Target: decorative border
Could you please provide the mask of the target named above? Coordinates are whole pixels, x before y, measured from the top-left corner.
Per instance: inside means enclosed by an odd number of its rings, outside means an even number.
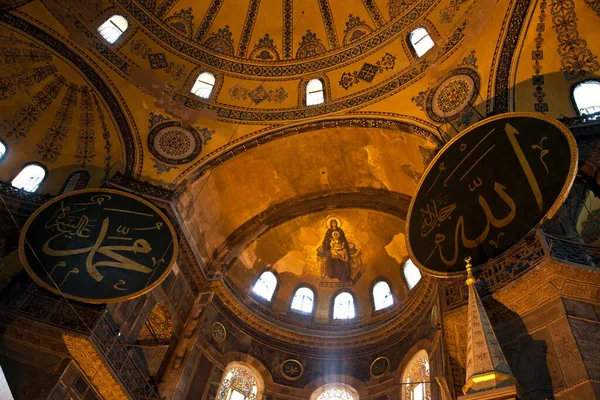
[[[378,28],[384,26],[386,22],[381,13],[375,1],[373,0],[362,0],[363,4],[365,7],[371,19],[376,25]]]
[[[554,203],[536,226],[533,227],[524,237],[529,235],[536,231],[543,222],[552,218],[560,208],[568,196],[576,175],[578,168],[578,159],[579,157],[577,144],[573,135],[568,128],[557,120],[540,113],[528,112],[511,112],[487,118],[478,122],[464,130],[458,135],[454,136],[436,155],[427,167],[415,191],[415,195],[412,200],[409,208],[406,220],[406,245],[409,257],[420,269],[437,278],[460,278],[466,276],[466,271],[458,272],[442,272],[432,270],[422,265],[413,253],[410,238],[410,227],[413,209],[417,195],[421,189],[426,177],[431,171],[438,159],[444,154],[445,150],[470,132],[487,123],[508,118],[515,117],[530,118],[542,120],[558,128],[563,134],[569,143],[569,147],[571,159],[570,168],[566,181],[560,193]],[[486,262],[478,266],[474,267],[474,271],[479,271],[490,262],[494,262],[492,258]]]
[[[23,266],[29,275],[36,283],[52,293],[68,298],[86,303],[95,304],[114,303],[131,300],[151,291],[163,281],[171,271],[173,264],[177,261],[178,245],[177,234],[169,218],[157,207],[143,198],[118,190],[102,188],[96,188],[92,189],[84,189],[60,195],[47,202],[35,211],[29,218],[21,230],[19,241],[19,256]],[[153,210],[165,223],[171,234],[172,238],[173,254],[164,271],[153,283],[139,291],[125,296],[101,299],[89,299],[71,295],[58,290],[45,282],[34,273],[29,264],[25,252],[25,248],[26,238],[30,225],[40,213],[50,206],[68,197],[82,193],[109,193],[116,194],[128,197],[145,205]]]
[[[221,7],[224,1],[225,0],[212,0],[212,1],[203,18],[202,22],[199,27],[196,33],[195,38],[196,41],[201,41],[205,38]],[[140,25],[144,25],[144,23],[153,23],[150,19],[147,14],[146,14],[144,19],[141,22],[139,18],[135,18]],[[121,2],[121,5],[126,9],[127,9],[127,5],[131,6],[136,7],[131,0],[126,0]],[[145,14],[139,6],[137,10],[144,14]],[[162,29],[157,26],[154,28],[157,28],[164,32]],[[128,11],[132,12],[129,8]]]
[[[326,32],[329,45],[331,50],[335,49],[339,46],[334,19],[332,13],[330,5],[328,0],[319,0],[319,6],[323,22]]]
[[[293,0],[283,0],[283,38],[282,57],[285,59],[289,59],[293,58]]]
[[[135,172],[134,169],[136,158],[136,147],[134,143],[134,136],[127,118],[118,100],[109,87],[91,65],[79,55],[75,53],[61,40],[32,24],[12,14],[6,13],[0,14],[0,21],[22,32],[43,43],[56,52],[63,58],[67,60],[85,76],[96,90],[102,95],[103,100],[112,114],[115,120],[115,125],[120,132],[123,143],[125,156],[124,165],[124,175],[133,176]]]
[[[346,65],[375,51],[388,42],[396,39],[405,29],[438,4],[442,0],[426,0],[420,1],[402,16],[384,28],[365,39],[337,53],[324,57],[300,62],[285,64],[268,62],[260,63],[250,63],[246,60],[235,57],[225,57],[221,54],[214,54],[200,47],[188,39],[165,28],[151,15],[132,0],[116,0],[135,20],[157,40],[190,58],[222,71],[248,76],[271,77],[277,77],[296,76]],[[214,3],[222,0],[213,0]]]
[[[248,7],[247,13],[242,32],[238,46],[238,57],[246,57],[249,43],[254,27],[258,13],[258,11],[260,4],[260,0],[250,0],[250,3]]]

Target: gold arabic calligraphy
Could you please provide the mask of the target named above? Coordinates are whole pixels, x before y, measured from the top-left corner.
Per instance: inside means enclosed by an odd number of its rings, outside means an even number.
[[[515,220],[517,209],[516,201],[507,193],[507,188],[500,183],[493,181],[493,190],[506,205],[510,211],[505,215],[498,215],[493,212],[487,200],[481,194],[477,194],[477,202],[482,210],[485,217],[485,224],[480,234],[475,237],[468,237],[465,231],[465,217],[461,215],[455,218],[454,239],[449,239],[446,235],[439,233],[434,234],[434,247],[425,261],[426,264],[434,254],[438,255],[440,261],[449,266],[453,266],[458,261],[460,244],[467,249],[474,249],[486,241],[492,227],[499,229],[505,228]],[[456,203],[448,204],[447,196],[438,195],[437,197],[429,201],[425,207],[420,209],[422,219],[420,229],[421,237],[425,238],[444,222],[452,219],[452,215],[457,207]],[[526,177],[540,211],[543,211],[543,197],[538,183],[530,165],[517,139],[519,132],[511,125],[506,123],[504,131]],[[480,140],[448,175],[443,182],[444,187],[448,186],[448,181],[467,159],[478,149],[495,130],[494,128]],[[496,144],[492,144],[469,168],[460,178],[460,182],[493,150]],[[477,176],[468,183],[469,192],[474,192],[482,186],[485,182]],[[437,184],[441,176],[448,168],[441,162],[439,172],[427,193]],[[542,157],[548,154],[549,150],[541,148],[544,138],[536,148],[543,151],[539,159],[543,162]],[[443,243],[450,242],[453,250],[449,255],[443,248]],[[489,241],[497,247],[501,233],[496,241]],[[465,150],[466,146],[461,145],[461,152]]]

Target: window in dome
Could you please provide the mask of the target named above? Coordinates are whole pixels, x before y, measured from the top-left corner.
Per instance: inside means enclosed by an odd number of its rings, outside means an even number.
[[[314,78],[307,82],[306,89],[306,105],[309,106],[322,104],[325,102],[324,93],[323,83],[320,79]]]
[[[403,400],[427,400],[431,398],[430,379],[430,372],[427,351],[421,350],[411,359],[403,373],[402,385],[404,389],[402,395]]]
[[[98,29],[98,31],[105,40],[112,44],[126,31],[128,27],[128,23],[126,19],[121,15],[115,14],[102,24]]]
[[[270,302],[277,286],[277,279],[273,273],[269,271],[264,271],[261,275],[257,282],[253,285],[252,292],[258,296]]]
[[[0,141],[0,162],[3,159],[6,154],[7,150],[7,148],[5,144],[1,139]]]
[[[333,311],[333,319],[353,319],[356,313],[353,296],[348,292],[342,292],[336,296],[334,300]]]
[[[420,271],[409,258],[404,265],[404,275],[408,285],[409,290],[415,287],[421,279],[421,275]]]
[[[373,295],[374,307],[375,311],[381,310],[393,306],[394,302],[390,287],[387,282],[383,281],[379,281],[374,285],[373,290]]]
[[[191,90],[191,94],[192,93],[199,97],[203,99],[209,99],[212,93],[214,86],[216,82],[216,76],[209,72],[201,72]]]
[[[581,82],[575,85],[572,91],[573,98],[577,112],[580,115],[584,114],[588,115],[600,112],[600,82],[593,80],[590,80]],[[600,119],[598,116],[593,119]]]
[[[41,164],[33,163],[24,167],[21,171],[12,181],[12,186],[23,190],[29,192],[35,192],[39,187],[44,179],[46,175],[46,170]]]
[[[359,396],[356,390],[350,386],[345,384],[337,383],[331,383],[323,386],[315,391],[311,396],[310,400],[359,400]]]
[[[256,400],[262,396],[262,382],[259,376],[248,366],[242,363],[236,362],[232,362],[227,367],[224,374],[218,391],[217,400]]]
[[[426,53],[432,48],[434,47],[434,43],[430,36],[425,28],[420,27],[414,30],[410,33],[409,38],[411,44],[417,56],[420,57]]]
[[[313,312],[314,298],[314,292],[310,288],[306,287],[300,287],[295,293],[292,301],[291,308],[293,310],[298,311],[309,314]]]
[[[62,188],[61,193],[68,193],[73,191],[82,189],[86,188],[90,178],[90,174],[86,171],[80,170],[81,171],[76,171],[70,174]]]

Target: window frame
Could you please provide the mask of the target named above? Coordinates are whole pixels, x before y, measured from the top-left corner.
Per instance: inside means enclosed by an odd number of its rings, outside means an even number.
[[[190,74],[195,77],[192,81],[188,91],[190,95],[194,96],[194,98],[203,101],[212,101],[217,91],[217,87],[219,83],[219,75],[215,72],[211,70],[207,69],[199,69],[197,74]],[[205,73],[211,74],[214,77],[215,81],[213,85],[210,93],[208,97],[204,98],[200,96],[193,92],[193,89],[200,77],[200,76]],[[209,84],[204,82],[202,83]]]
[[[96,32],[101,38],[105,42],[110,46],[116,46],[121,40],[128,35],[128,31],[131,31],[131,20],[121,13],[117,12],[120,10],[111,9],[106,11],[102,16],[97,19],[101,21],[96,27]],[[127,23],[127,27],[123,32],[117,25],[113,23],[118,30],[122,32],[115,40],[114,42],[109,42],[102,34],[99,29],[106,23],[114,16],[119,16],[123,18]]]
[[[409,292],[416,288],[422,281],[423,279],[423,274],[419,268],[416,265],[410,258],[406,258],[406,260],[402,263],[401,270],[402,277],[406,285],[407,291]],[[411,288],[407,277],[406,276],[405,271],[406,265],[408,261],[410,261],[418,271],[420,275],[420,278],[416,284]]]
[[[315,75],[306,77],[300,81],[299,88],[298,106],[302,108],[308,108],[322,106],[328,104],[330,100],[329,97],[330,87],[329,82],[326,76],[318,75]],[[320,81],[323,87],[323,96],[324,100],[323,103],[312,105],[307,105],[307,89],[308,83],[315,79]]]
[[[358,311],[356,297],[353,291],[346,288],[344,288],[335,292],[331,298],[330,303],[330,316],[329,318],[331,322],[342,323],[352,323],[357,321],[358,315]],[[334,318],[334,313],[336,300],[338,296],[343,293],[349,293],[352,297],[354,309],[354,317],[345,319],[338,319]]]
[[[379,314],[390,310],[394,308],[398,303],[395,295],[389,280],[384,277],[377,277],[371,284],[370,291],[371,307],[372,305],[373,315]],[[374,290],[375,286],[381,282],[387,283],[392,299],[393,303],[386,307],[382,308],[378,310],[376,308]]]
[[[2,163],[6,158],[9,152],[9,149],[5,141],[1,139],[0,140],[0,144],[3,145],[5,150],[3,155],[0,156],[0,163]],[[11,181],[12,183],[12,180]]]
[[[301,283],[296,286],[292,292],[292,296],[288,306],[288,315],[298,318],[303,319],[309,320],[313,320],[315,315],[316,315],[316,311],[318,303],[318,293],[316,289],[312,285],[305,283]],[[292,304],[297,291],[302,288],[307,288],[311,290],[313,294],[313,308],[311,313],[308,313],[298,310],[292,308]]]
[[[313,77],[315,78],[308,79],[305,84],[304,87],[304,94],[305,98],[304,102],[306,107],[313,107],[322,105],[327,103],[325,86],[325,82],[319,77]],[[323,94],[323,100],[321,103],[311,104],[309,106],[308,101],[309,97],[308,86],[312,81],[318,81],[321,85],[321,91]],[[316,92],[310,92],[313,93],[318,93]]]
[[[33,161],[23,164],[22,168],[13,176],[9,180],[9,182],[14,189],[18,189],[26,193],[38,193],[43,187],[49,175],[49,171],[47,167],[43,164],[38,162]],[[31,165],[36,165],[42,167],[45,173],[43,178],[40,182],[37,187],[34,191],[29,191],[15,187],[13,184],[14,179],[26,168]]]
[[[271,306],[276,298],[278,291],[280,287],[279,274],[274,270],[270,268],[265,268],[258,274],[258,278],[255,279],[249,291],[250,297],[259,303],[264,305]],[[276,280],[276,285],[270,300],[267,299],[254,292],[254,288],[261,278],[265,272],[270,272],[275,276]]]
[[[79,173],[83,173],[87,176],[87,180],[85,186],[81,189],[76,189],[74,190],[79,190],[86,189],[91,179],[91,175],[88,171],[82,169],[74,171],[73,171],[68,175],[63,184],[58,194],[69,193],[71,192],[65,192],[68,183],[70,178]]]
[[[592,77],[590,78],[586,78],[578,81],[572,84],[569,90],[569,94],[571,106],[574,111],[574,115],[579,117],[583,115],[580,111],[577,105],[577,103],[575,97],[575,89],[579,86],[586,83],[591,82],[595,82],[599,84],[600,86],[600,78],[596,78]]]
[[[425,397],[426,398],[427,393],[431,394],[432,390],[432,367],[431,358],[429,353],[425,348],[421,348],[413,353],[405,364],[403,365],[402,370],[400,377],[401,381],[403,384],[401,389],[400,398],[402,400],[412,400],[407,394],[409,389],[406,383],[410,383],[410,374],[413,364],[417,362],[420,358],[425,358],[427,362],[428,378],[429,382],[420,384],[419,385],[423,385]]]

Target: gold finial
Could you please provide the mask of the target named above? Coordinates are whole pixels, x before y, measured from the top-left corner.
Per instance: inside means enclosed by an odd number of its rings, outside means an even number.
[[[471,261],[471,257],[469,256],[464,259],[466,263],[467,278],[466,283],[467,285],[471,285],[476,283],[476,279],[474,278],[473,271],[472,272],[473,267],[470,261]]]

